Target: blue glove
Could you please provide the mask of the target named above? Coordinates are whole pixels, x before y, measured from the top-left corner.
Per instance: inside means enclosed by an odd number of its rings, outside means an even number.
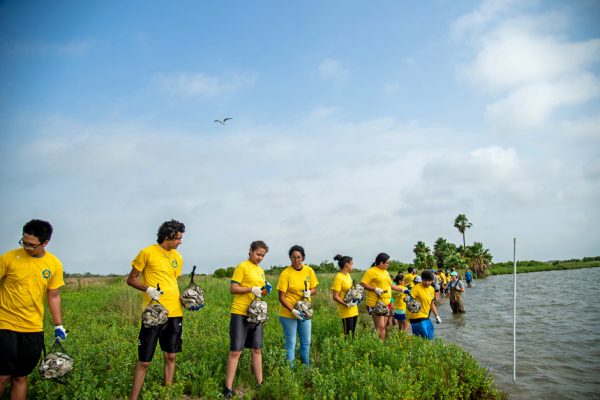
[[[66,339],[67,335],[67,331],[65,329],[62,325],[59,325],[55,326],[55,339],[59,341],[67,340]]]
[[[293,316],[297,319],[301,321],[304,321],[304,318],[302,314],[298,310],[294,309],[291,312]]]
[[[204,306],[204,304],[196,306],[190,308],[190,311],[197,311],[201,310]]]
[[[265,282],[267,283],[265,284],[264,289],[266,289],[267,293],[267,294],[271,294],[272,290],[272,286],[269,282]]]
[[[409,289],[406,289],[401,292],[407,295],[410,295],[411,293]]]

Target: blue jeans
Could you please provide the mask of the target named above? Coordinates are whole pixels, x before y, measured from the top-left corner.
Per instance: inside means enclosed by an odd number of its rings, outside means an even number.
[[[411,322],[411,327],[413,335],[418,336],[432,340],[434,337],[434,328],[433,324],[430,319],[426,319],[418,322]]]
[[[308,366],[309,364],[310,347],[311,339],[311,320],[307,320],[301,321],[295,318],[288,318],[280,316],[279,319],[284,333],[285,341],[286,357],[291,366],[293,364],[295,357],[296,333],[298,334],[300,343],[299,351],[302,362],[303,363]]]

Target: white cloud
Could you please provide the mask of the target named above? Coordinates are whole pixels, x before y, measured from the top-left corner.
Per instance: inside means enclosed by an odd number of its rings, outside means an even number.
[[[341,63],[337,60],[329,58],[323,61],[319,66],[319,75],[321,79],[331,81],[338,83],[345,81],[349,75],[348,71],[342,67]]]
[[[556,21],[566,21],[566,17],[553,14],[546,14],[536,17],[526,14],[519,14],[504,18],[506,13],[501,12],[508,2],[485,2],[481,10],[458,20],[455,30],[461,30],[476,26],[479,31],[474,42],[476,51],[473,61],[461,72],[464,77],[491,95],[493,99],[486,109],[486,116],[493,130],[501,132],[525,131],[542,127],[562,108],[585,103],[600,96],[600,81],[591,68],[600,62],[600,39],[593,39],[577,42],[567,40],[561,30],[562,25]]]
[[[197,97],[217,97],[232,94],[246,87],[251,86],[256,82],[257,78],[255,74],[250,73],[236,74],[225,77],[213,76],[203,73],[175,73],[171,74],[158,74],[153,77],[154,83],[162,89],[174,95],[186,98]]]
[[[564,135],[575,138],[579,138],[600,139],[600,116],[594,116],[596,117],[585,118],[574,120],[567,120],[562,122],[559,127],[559,131]]]

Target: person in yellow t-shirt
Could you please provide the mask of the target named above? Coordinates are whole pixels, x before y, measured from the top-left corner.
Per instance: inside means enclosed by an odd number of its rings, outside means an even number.
[[[337,305],[338,314],[342,320],[344,334],[347,335],[351,333],[354,336],[358,318],[358,304],[354,302],[345,303],[343,299],[354,283],[350,274],[353,268],[353,261],[352,257],[344,256],[337,254],[333,259],[338,262],[339,271],[334,278],[332,286],[332,299]]]
[[[61,306],[60,289],[64,284],[62,264],[58,258],[46,250],[53,231],[51,224],[46,221],[34,219],[23,225],[22,238],[19,242],[20,248],[8,252],[0,256],[0,398],[9,381],[11,382],[10,399],[25,399],[27,391],[27,376],[34,370],[44,347],[43,321],[44,317],[44,300],[47,296],[48,307],[54,323],[56,340],[66,340],[67,333],[63,326]]]
[[[262,363],[263,323],[255,324],[247,321],[248,313],[248,308],[253,300],[269,294],[272,286],[266,281],[264,271],[259,265],[268,251],[268,247],[265,242],[259,240],[251,243],[248,260],[241,263],[235,268],[230,285],[230,292],[233,296],[230,320],[230,350],[227,362],[225,387],[223,389],[224,398],[233,398],[233,384],[242,350],[248,347],[251,351],[251,362],[257,384],[262,385],[263,380]]]
[[[277,284],[278,296],[280,304],[279,318],[285,338],[286,359],[293,366],[295,355],[296,334],[298,335],[300,343],[299,351],[302,362],[308,366],[310,363],[309,355],[310,351],[312,321],[309,319],[304,319],[301,313],[294,308],[297,302],[302,299],[311,302],[311,296],[315,294],[317,290],[318,280],[313,270],[310,266],[302,264],[305,258],[305,251],[301,246],[295,245],[290,248],[288,254],[292,264],[282,271]]]
[[[419,311],[414,313],[407,309],[407,316],[410,322],[413,335],[423,337],[432,340],[434,337],[434,328],[429,316],[432,311],[436,319],[436,323],[441,324],[441,319],[434,302],[435,296],[435,291],[433,287],[434,277],[432,271],[424,270],[420,276],[421,281],[414,286],[411,291],[411,296],[422,304]]]
[[[392,283],[392,279],[387,270],[390,264],[390,256],[385,253],[379,253],[371,267],[366,271],[361,280],[361,284],[367,292],[366,299],[367,310],[373,319],[375,328],[378,332],[380,339],[385,341],[387,322],[389,315],[376,315],[372,311],[378,301],[382,301],[391,311],[391,289],[402,291],[402,288]]]
[[[410,328],[410,325],[406,317],[406,304],[405,300],[406,294],[404,293],[407,288],[403,284],[405,276],[399,271],[394,279],[394,283],[402,289],[402,291],[393,290],[394,308],[394,319],[398,324],[399,330],[402,331],[408,332]]]
[[[149,246],[141,250],[132,262],[132,268],[127,278],[128,285],[142,292],[142,307],[144,308],[153,300],[159,301],[168,311],[168,321],[161,326],[147,328],[142,325],[138,337],[138,361],[135,368],[133,384],[130,399],[137,399],[144,381],[147,370],[151,362],[158,342],[164,355],[164,376],[166,385],[172,384],[175,370],[176,356],[182,349],[182,333],[183,313],[179,298],[180,294],[177,279],[182,274],[183,258],[177,250],[182,241],[185,230],[185,224],[175,220],[165,221],[159,228],[157,235],[157,243]]]
[[[407,269],[407,273],[404,277],[404,283],[407,288],[411,290],[414,285],[414,280],[417,275],[416,276],[415,270],[412,266]]]

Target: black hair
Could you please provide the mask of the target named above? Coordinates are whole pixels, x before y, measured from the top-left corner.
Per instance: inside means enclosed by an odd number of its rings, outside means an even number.
[[[49,241],[52,235],[53,229],[52,225],[46,221],[36,219],[32,219],[23,226],[23,234],[27,234],[32,235],[38,238],[41,244],[42,243]]]
[[[407,270],[408,273],[414,273],[415,269],[413,267],[409,267]]]
[[[397,285],[404,280],[404,275],[399,271],[396,276],[393,280]]]
[[[340,269],[340,270],[344,268],[344,266],[353,260],[352,257],[348,256],[344,256],[337,254],[333,259],[333,260],[338,261],[338,266]]]
[[[371,267],[376,266],[389,260],[390,258],[390,256],[388,254],[384,253],[379,253],[376,258]]]
[[[255,251],[260,248],[266,249],[265,250],[267,253],[269,249],[267,245],[264,241],[260,240],[255,240],[257,241],[253,241],[250,245],[250,250],[251,252]]]
[[[185,233],[185,225],[178,221],[172,219],[172,220],[164,222],[159,228],[157,234],[157,243],[161,244],[166,240],[171,240],[175,238],[178,233]]]
[[[296,245],[295,245],[290,248],[288,254],[290,258],[292,254],[292,253],[296,251],[300,252],[304,261],[305,257],[305,252],[302,246]]]
[[[432,272],[429,270],[424,270],[421,274],[422,281],[434,281],[434,277]]]

